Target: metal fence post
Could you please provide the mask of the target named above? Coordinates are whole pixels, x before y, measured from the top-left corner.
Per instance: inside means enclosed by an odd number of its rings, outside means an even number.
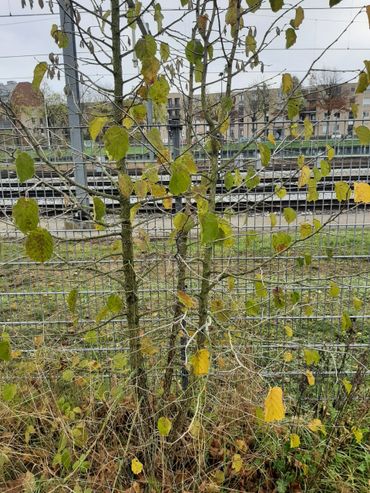
[[[83,137],[81,123],[81,106],[79,86],[79,78],[77,62],[77,55],[72,5],[70,0],[58,0],[60,15],[61,28],[68,38],[67,46],[63,48],[63,57],[66,87],[65,88],[67,99],[68,113],[70,132],[70,142],[72,153],[72,158],[74,169],[74,178],[76,183],[86,187],[87,185],[87,179],[86,170],[83,153]],[[81,206],[88,206],[89,203],[86,191],[76,185],[76,197]],[[77,219],[83,219],[84,216],[83,211],[79,211]]]

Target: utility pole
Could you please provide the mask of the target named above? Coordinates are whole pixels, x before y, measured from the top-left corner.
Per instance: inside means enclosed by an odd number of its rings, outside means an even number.
[[[69,125],[70,129],[70,143],[72,150],[72,158],[74,169],[74,179],[76,183],[76,197],[80,205],[85,207],[89,205],[89,201],[86,192],[77,185],[87,186],[87,180],[85,164],[83,154],[83,139],[81,123],[81,106],[79,86],[79,77],[77,61],[77,55],[74,24],[73,19],[73,8],[70,0],[58,0],[60,12],[60,21],[62,31],[67,35],[68,41],[67,46],[63,48],[63,56],[65,79],[66,84],[65,88],[67,99]],[[81,220],[85,217],[82,210],[78,212],[77,219]]]

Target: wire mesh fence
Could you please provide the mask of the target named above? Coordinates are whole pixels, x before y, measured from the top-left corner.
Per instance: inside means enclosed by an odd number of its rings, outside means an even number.
[[[322,357],[315,374],[324,386],[317,386],[317,392],[330,391],[329,376],[354,373],[359,360],[364,362],[369,340],[370,256],[370,212],[368,206],[336,200],[335,184],[341,182],[369,181],[369,147],[362,146],[352,137],[333,139],[327,135],[308,141],[290,138],[277,142],[270,165],[264,169],[255,145],[247,146],[245,142],[223,141],[219,157],[220,170],[216,206],[232,224],[234,239],[230,244],[214,247],[214,271],[223,279],[212,291],[210,321],[208,329],[209,344],[217,347],[214,371],[227,376],[231,370],[223,361],[232,355],[240,365],[248,365],[273,380],[302,376],[303,349],[316,348]],[[67,179],[74,176],[70,150],[56,129],[47,129],[52,134],[52,148],[45,145],[44,154],[63,176],[38,161],[35,178],[20,185],[13,163],[13,152],[26,144],[3,130],[4,150],[1,154],[0,291],[1,330],[10,334],[13,348],[19,358],[27,358],[41,347],[48,351],[87,354],[110,372],[118,369],[127,349],[126,321],[124,313],[108,314],[103,311],[112,293],[123,293],[119,237],[117,173],[106,157],[101,145],[85,141],[85,161],[88,187],[104,192],[109,226],[103,231],[97,230],[89,220],[75,220],[75,187]],[[141,304],[142,348],[149,359],[164,348],[173,320],[173,305],[176,298],[176,244],[172,233],[175,207],[165,209],[161,203],[148,199],[135,215],[135,246]],[[55,238],[55,252],[52,260],[44,264],[33,263],[24,255],[22,235],[12,226],[11,211],[18,197],[34,197],[39,205],[41,219]],[[196,226],[190,234],[189,257],[185,259],[187,271],[187,292],[196,297],[201,280],[199,232]],[[151,170],[150,149],[132,143],[127,157],[129,174],[135,179]],[[314,199],[308,200],[307,191],[298,186],[299,168],[296,161],[300,158],[322,175]],[[190,310],[183,325],[185,349],[193,345],[196,328],[196,312]],[[285,253],[277,255],[271,246],[280,232],[299,240]],[[199,169],[193,177],[194,186],[200,183],[202,166],[206,166],[207,158],[203,146],[192,150]],[[301,242],[302,232],[308,223],[311,228],[325,226],[319,234]],[[77,299],[75,314],[71,312],[67,298],[74,289]],[[168,185],[170,175],[164,167],[160,170],[158,183]],[[231,170],[240,178],[240,183],[227,184],[226,173]],[[326,169],[328,148],[335,153]],[[286,212],[290,207],[298,213],[292,220]],[[186,349],[180,362],[179,366],[187,363]],[[171,138],[166,135],[163,139],[171,148]]]

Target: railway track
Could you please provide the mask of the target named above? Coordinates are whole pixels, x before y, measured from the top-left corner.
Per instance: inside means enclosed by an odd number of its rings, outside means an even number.
[[[273,161],[269,167],[259,171],[260,183],[252,190],[248,190],[245,185],[227,192],[224,188],[222,178],[218,181],[216,200],[218,210],[232,207],[239,210],[252,206],[256,209],[279,209],[288,205],[298,209],[304,208],[309,209],[327,207],[332,208],[338,206],[335,196],[334,187],[336,181],[344,181],[351,183],[358,181],[370,181],[370,156],[353,156],[350,161],[346,156],[338,156],[333,160],[331,174],[320,181],[317,186],[318,200],[311,203],[307,203],[307,194],[305,189],[298,189],[297,179],[299,172],[296,166],[296,157],[285,159],[284,164]],[[3,213],[8,214],[19,197],[26,195],[36,199],[45,214],[53,215],[65,210],[67,206],[65,197],[75,193],[75,186],[69,186],[68,182],[49,172],[39,169],[37,173],[37,179],[30,180],[24,184],[20,184],[14,171],[2,170],[0,184],[0,209]],[[108,210],[118,205],[118,194],[108,178],[97,168],[87,170],[88,186],[102,192],[111,195],[111,199],[104,199]],[[149,199],[147,204],[141,208],[142,212],[158,211],[158,205]],[[273,190],[277,184],[282,184],[286,189],[286,195],[282,198],[277,197]],[[136,163],[129,170],[129,174],[133,176],[140,176],[144,168]],[[170,177],[167,173],[161,173],[160,180],[163,185],[168,185]],[[200,175],[193,175],[193,184],[200,183]],[[131,199],[133,205],[138,200],[133,195]],[[70,170],[65,173],[73,176],[72,164]],[[245,170],[241,175],[245,177]]]

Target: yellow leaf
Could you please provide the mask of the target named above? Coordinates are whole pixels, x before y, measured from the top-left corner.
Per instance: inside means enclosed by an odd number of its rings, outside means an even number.
[[[290,434],[290,448],[296,448],[300,446],[300,437],[296,434]]]
[[[361,310],[361,309],[363,306],[363,302],[362,300],[355,296],[354,297],[352,301],[353,307],[357,310]]]
[[[237,449],[245,452],[247,449],[247,445],[244,439],[236,439],[235,441],[235,445]]]
[[[203,376],[209,374],[210,364],[210,352],[206,349],[200,349],[193,355],[191,359],[192,371],[195,376]]]
[[[164,198],[162,201],[163,207],[168,210],[172,208],[172,197],[171,196]]]
[[[232,460],[232,466],[233,472],[238,473],[239,473],[242,468],[243,464],[243,462],[240,454],[234,454]]]
[[[161,436],[168,436],[171,430],[172,426],[171,420],[166,417],[160,417],[157,422],[157,428]]]
[[[270,218],[271,226],[272,228],[276,226],[277,222],[277,217],[275,213],[271,212],[269,216]]]
[[[192,297],[190,296],[186,293],[182,291],[178,291],[177,294],[179,300],[185,307],[189,309],[197,307],[196,306],[196,300]]]
[[[300,225],[300,234],[302,239],[304,239],[311,235],[313,231],[313,230],[312,226],[308,223],[304,223]]]
[[[95,141],[100,132],[101,132],[108,121],[107,117],[102,116],[100,117],[96,117],[90,122],[89,127],[89,132],[92,140]]]
[[[354,186],[354,201],[357,203],[363,203],[367,204],[370,203],[370,184],[366,183],[355,183]]]
[[[305,140],[309,140],[313,134],[314,131],[312,123],[308,117],[306,117],[304,121],[304,136]]]
[[[286,73],[282,75],[282,90],[284,94],[287,94],[291,92],[294,86],[294,82],[292,77],[290,73]]]
[[[285,411],[283,401],[283,393],[281,387],[272,387],[269,391],[267,396],[265,400],[264,411],[264,418],[265,422],[280,421],[285,418]]]
[[[327,158],[330,162],[335,156],[335,149],[333,148],[329,145],[326,146],[327,150]]]
[[[229,291],[233,291],[235,287],[235,278],[231,276],[230,275],[227,279],[228,289]]]
[[[284,352],[283,357],[284,362],[289,363],[293,360],[293,354],[290,352]]]
[[[301,168],[301,172],[298,181],[298,187],[301,188],[306,185],[308,184],[310,178],[311,172],[309,166],[305,165]]]
[[[143,464],[135,457],[131,462],[131,468],[132,472],[136,475],[140,474],[143,470]]]
[[[293,330],[291,326],[287,325],[284,327],[285,329],[286,336],[290,338],[293,337]]]
[[[340,289],[338,285],[333,281],[331,281],[330,284],[329,292],[329,296],[333,297],[334,298],[339,297],[340,293]]]
[[[342,381],[342,382],[347,394],[349,394],[350,393],[352,389],[352,385],[348,379],[344,378]]]
[[[354,436],[357,443],[361,443],[361,442],[363,438],[363,433],[360,429],[356,427],[352,427],[351,430]]]
[[[119,174],[118,179],[118,186],[121,193],[125,198],[129,198],[133,190],[134,186],[134,185],[129,175],[125,174]]]
[[[313,374],[310,370],[306,370],[306,377],[309,385],[312,386],[315,384],[315,378]]]
[[[158,348],[156,348],[153,344],[152,340],[148,337],[143,336],[140,340],[140,347],[141,353],[147,356],[152,356],[157,353],[158,353]]]
[[[304,358],[307,365],[309,366],[313,364],[318,364],[320,360],[320,356],[317,350],[312,349],[304,349]]]
[[[305,156],[303,155],[299,155],[301,156],[298,156],[297,162],[299,169],[302,169],[305,164]]]
[[[268,141],[273,145],[277,144],[276,143],[275,139],[273,134],[269,133],[267,137]]]
[[[308,423],[308,427],[312,432],[316,432],[320,431],[324,434],[322,435],[326,435],[326,431],[324,423],[323,425],[320,419],[314,419]]]

